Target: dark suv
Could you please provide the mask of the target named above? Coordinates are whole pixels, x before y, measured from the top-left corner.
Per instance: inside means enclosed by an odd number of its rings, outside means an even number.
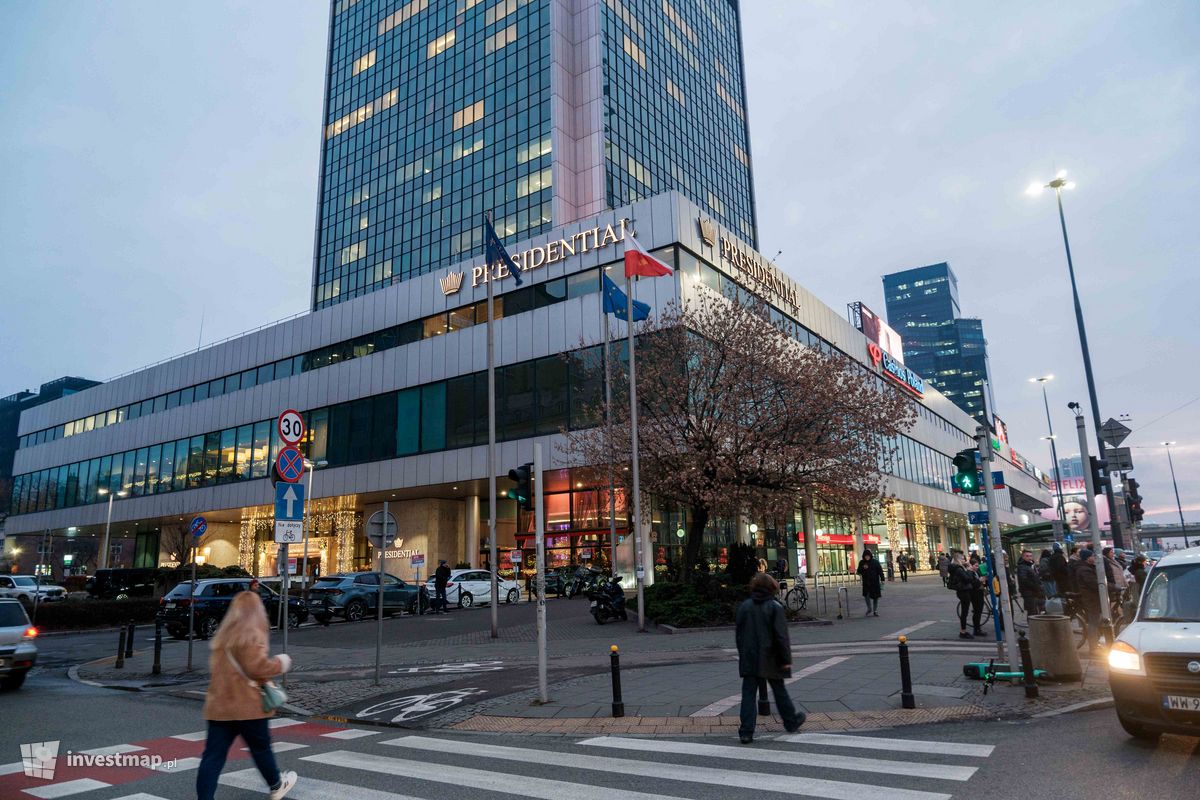
[[[250,589],[251,579],[247,578],[200,579],[196,584],[195,609],[195,629],[197,637],[207,639],[215,633],[234,595]],[[158,617],[163,622],[171,636],[177,639],[187,638],[189,609],[193,601],[190,581],[179,584],[161,599]],[[280,596],[269,588],[259,585],[257,591],[264,603],[269,619],[273,625],[279,618]],[[297,627],[308,619],[308,609],[300,598],[288,597],[288,627]]]
[[[150,597],[154,595],[156,569],[136,568],[134,569],[100,569],[87,579],[85,588],[91,597],[101,599],[116,599],[121,600],[133,597]]]

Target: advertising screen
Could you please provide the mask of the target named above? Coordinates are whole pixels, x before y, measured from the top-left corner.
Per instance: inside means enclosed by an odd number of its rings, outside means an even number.
[[[1090,519],[1087,508],[1085,478],[1062,478],[1062,495],[1067,527],[1077,540],[1090,534]],[[1107,532],[1110,528],[1110,519],[1106,497],[1102,494],[1095,497],[1100,530]],[[1057,519],[1058,493],[1053,481],[1050,481],[1053,507],[1039,511],[1042,517],[1049,520]]]
[[[876,314],[863,303],[859,302],[854,304],[854,308],[857,313],[857,327],[872,341],[876,342],[882,350],[890,355],[900,363],[904,363],[903,344],[901,336]]]

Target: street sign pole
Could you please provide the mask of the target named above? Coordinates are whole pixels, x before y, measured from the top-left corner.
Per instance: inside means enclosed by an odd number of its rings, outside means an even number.
[[[1086,423],[1083,414],[1076,405],[1076,423],[1086,488],[1086,503],[1089,516],[1091,536],[1091,547],[1096,559],[1096,568],[1101,614],[1101,628],[1104,633],[1105,641],[1111,644],[1113,638],[1106,577],[1095,495],[1096,488],[1093,479],[1092,470],[1088,467],[1090,459],[1087,443]],[[1114,529],[1117,524],[1114,513],[1110,519]],[[1089,626],[1096,622],[1089,619]],[[1115,506],[1110,509],[1115,513]]]
[[[188,612],[188,647],[186,671],[190,672],[193,667],[193,646],[195,633],[194,629],[196,596],[196,560],[198,549],[198,541],[207,529],[206,519],[202,516],[194,517],[189,525],[192,552],[191,561],[191,589]]]
[[[545,521],[543,497],[542,462],[542,450],[540,441],[534,443],[534,476],[535,524],[537,584],[537,603],[538,675],[540,701],[544,704],[548,702],[547,661],[547,629],[546,606],[545,557]],[[496,596],[492,595],[492,607],[498,605]]]
[[[287,613],[290,588],[290,571],[289,544],[285,542],[282,546],[282,554],[283,574],[281,582],[280,623],[282,630],[282,652],[287,653],[288,635]],[[286,687],[286,672],[283,677],[283,682]]]
[[[389,503],[385,499],[383,508],[382,535],[378,549],[379,553],[379,569],[377,607],[377,626],[374,682],[376,686],[380,685],[381,653],[383,634],[384,584],[386,549],[389,543]]]
[[[996,587],[993,579],[999,579],[999,602],[995,603],[996,617],[1003,616],[1003,627],[997,618],[995,624],[997,644],[997,656],[1000,661],[1012,665],[1018,663],[1007,656],[1015,639],[1007,582],[1007,570],[1003,562],[1003,549],[995,498],[995,491],[992,480],[985,478],[984,483],[988,522],[983,528],[985,544],[989,545],[986,555],[992,564],[989,573],[989,593],[996,598]],[[992,457],[992,451],[989,432],[986,426],[980,426],[977,430],[977,442],[985,476],[989,476]],[[989,387],[985,382],[983,389],[985,397]]]

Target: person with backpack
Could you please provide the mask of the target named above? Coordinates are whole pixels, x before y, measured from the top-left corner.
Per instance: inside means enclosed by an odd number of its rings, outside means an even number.
[[[769,683],[785,728],[789,733],[798,730],[806,719],[806,714],[797,711],[789,695],[784,680],[791,676],[792,654],[785,610],[776,598],[779,590],[778,583],[767,572],[757,572],[750,581],[751,597],[741,603],[736,612],[736,640],[742,688],[740,711],[739,739],[742,744],[751,744],[756,725],[758,696],[760,683]]]
[[[944,586],[949,587],[949,574],[950,558],[943,552],[938,554],[937,564],[937,568]]]
[[[981,623],[983,595],[979,588],[981,579],[976,572],[969,568],[961,551],[955,551],[950,559],[948,583],[948,588],[956,593],[958,600],[958,609],[960,625],[960,639],[970,639],[982,635]],[[973,614],[973,634],[968,632],[966,623],[968,610]]]

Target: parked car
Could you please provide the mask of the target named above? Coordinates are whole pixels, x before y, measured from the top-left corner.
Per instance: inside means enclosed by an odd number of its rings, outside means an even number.
[[[251,578],[200,579],[196,584],[196,593],[193,599],[190,581],[179,584],[161,599],[158,617],[163,622],[171,636],[178,639],[187,638],[190,605],[195,602],[195,625],[196,637],[207,639],[215,633],[234,595],[250,589]],[[306,605],[300,598],[291,597],[287,598],[287,620],[289,627],[296,627],[306,621],[309,615]],[[281,596],[268,588],[259,584],[257,590],[264,603],[269,620],[274,624],[279,618]]]
[[[17,600],[28,605],[34,605],[35,599],[39,602],[53,602],[64,601],[67,596],[66,590],[61,586],[45,582],[39,583],[38,579],[31,575],[0,575],[0,598],[9,598]]]
[[[7,689],[16,689],[21,686],[28,671],[36,663],[37,653],[36,639],[37,631],[30,623],[24,607],[18,600],[4,599],[0,601],[0,687]]]
[[[545,574],[545,583],[547,596],[552,594],[558,597],[565,597],[568,582],[572,579],[573,569],[564,567],[556,569],[548,569]],[[525,578],[527,588],[530,596],[536,596],[537,586],[536,581],[532,575]]]
[[[1147,574],[1136,618],[1121,633],[1109,653],[1109,678],[1118,720],[1127,733],[1141,739],[1156,740],[1164,733],[1200,736],[1200,546],[1164,555]]]
[[[491,578],[488,570],[468,569],[456,569],[451,571],[447,586],[447,603],[467,608],[477,604],[491,603]],[[498,594],[507,603],[517,603],[520,598],[519,584],[513,580],[500,578],[498,582]],[[431,577],[425,584],[430,597],[435,597],[435,578]]]
[[[87,579],[84,587],[91,597],[99,599],[115,599],[122,600],[134,597],[152,597],[155,592],[155,584],[156,570],[148,568],[138,568],[134,569],[100,569]]]
[[[309,590],[309,604],[316,619],[326,625],[333,617],[341,616],[350,622],[359,621],[376,612],[379,592],[379,572],[350,572],[325,575],[317,579]],[[428,608],[428,599],[424,597],[423,587],[405,581],[393,575],[384,573],[384,614],[389,616],[399,612],[420,613]]]

